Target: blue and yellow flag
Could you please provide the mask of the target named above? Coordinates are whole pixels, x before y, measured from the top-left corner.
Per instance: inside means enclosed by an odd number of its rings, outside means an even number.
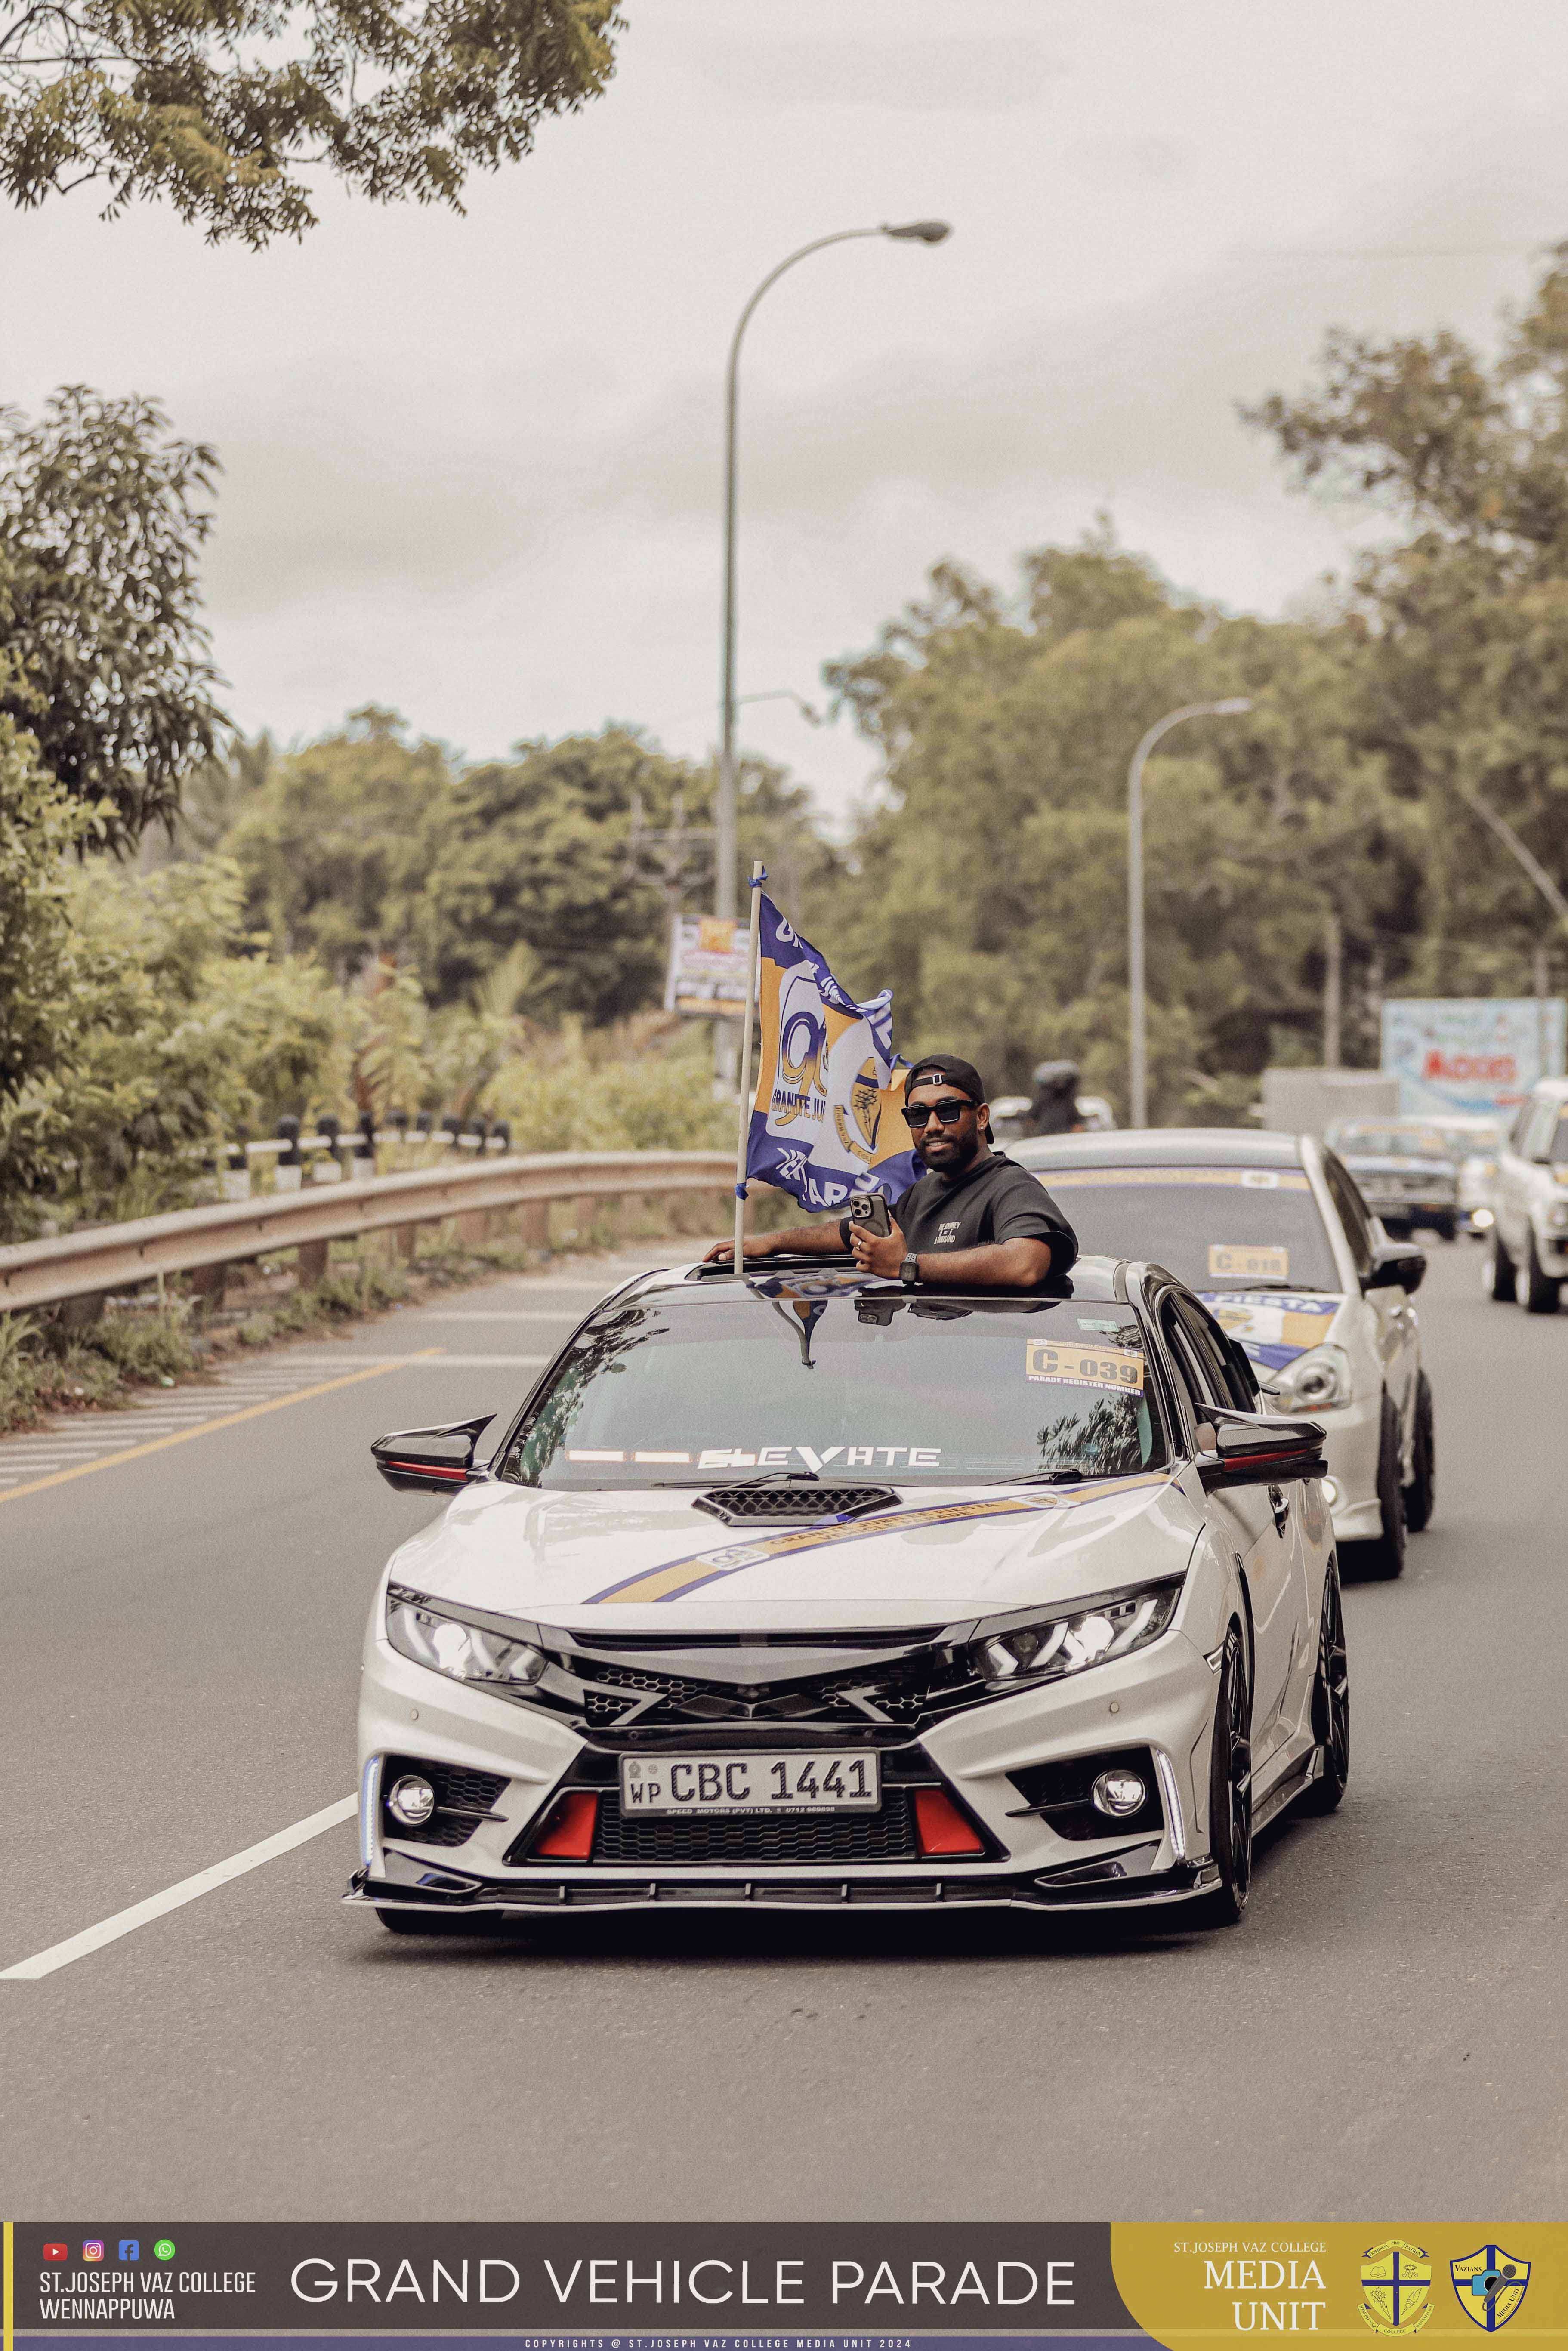
[[[920,1172],[902,1115],[904,1074],[893,1048],[891,990],[860,1004],[839,986],[820,952],[800,937],[766,894],[759,895],[758,995],[761,1054],[747,1143],[747,1175],[788,1191],[809,1211],[842,1207],[852,1193],[883,1193],[896,1199]]]

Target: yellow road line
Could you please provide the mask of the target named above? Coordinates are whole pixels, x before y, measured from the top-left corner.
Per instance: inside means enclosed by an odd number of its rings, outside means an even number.
[[[0,1504],[56,1487],[104,1468],[143,1458],[206,1434],[228,1428],[260,1416],[444,1353],[444,1350],[434,1346],[390,1363],[381,1363],[323,1383],[243,1408],[235,1412],[46,1476],[0,1492]]]

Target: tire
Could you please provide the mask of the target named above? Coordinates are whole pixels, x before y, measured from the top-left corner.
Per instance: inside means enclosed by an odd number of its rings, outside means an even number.
[[[1488,1285],[1490,1297],[1499,1302],[1517,1302],[1517,1271],[1502,1243],[1500,1236],[1494,1228],[1490,1255]]]
[[[1409,1532],[1419,1533],[1429,1525],[1435,1505],[1436,1487],[1435,1426],[1431,1388],[1424,1370],[1417,1378],[1413,1443],[1413,1476],[1403,1495],[1406,1525]]]
[[[1312,1726],[1322,1763],[1321,1773],[1301,1798],[1299,1809],[1306,1814],[1327,1815],[1337,1810],[1348,1783],[1350,1744],[1350,1693],[1341,1590],[1337,1563],[1331,1559],[1324,1587],[1320,1622],[1320,1640],[1312,1698]]]
[[[1380,1447],[1377,1479],[1377,1497],[1380,1508],[1381,1533],[1374,1541],[1356,1546],[1365,1573],[1381,1580],[1394,1580],[1402,1574],[1405,1566],[1406,1529],[1401,1478],[1402,1436],[1398,1410],[1385,1390],[1383,1395]]]
[[[1212,1732],[1208,1797],[1210,1853],[1221,1874],[1218,1886],[1192,1906],[1190,1916],[1205,1928],[1236,1926],[1245,1914],[1250,1890],[1252,1869],[1252,1816],[1250,1738],[1250,1694],[1246,1652],[1240,1628],[1233,1620],[1227,1633],[1218,1677]]]
[[[1527,1312],[1534,1314],[1557,1313],[1561,1301],[1562,1280],[1546,1275],[1540,1264],[1532,1230],[1529,1238],[1526,1271],[1526,1291],[1524,1302]]]

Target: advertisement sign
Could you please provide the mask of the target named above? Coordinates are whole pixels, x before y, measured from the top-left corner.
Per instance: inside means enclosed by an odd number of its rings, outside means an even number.
[[[1386,999],[1382,1011],[1382,1070],[1398,1079],[1402,1114],[1437,1116],[1444,1113],[1512,1113],[1525,1099],[1539,1078],[1563,1074],[1568,1008],[1562,998],[1517,999],[1486,998]]]
[[[747,998],[747,935],[746,925],[730,917],[677,916],[672,925],[664,998],[665,1010],[696,1017],[719,1013],[739,1018]]]

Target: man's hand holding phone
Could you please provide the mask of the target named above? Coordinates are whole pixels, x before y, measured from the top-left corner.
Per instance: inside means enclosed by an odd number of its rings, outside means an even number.
[[[859,1270],[894,1280],[899,1277],[907,1248],[904,1234],[893,1219],[885,1196],[880,1193],[853,1196],[849,1207],[851,1249]]]

